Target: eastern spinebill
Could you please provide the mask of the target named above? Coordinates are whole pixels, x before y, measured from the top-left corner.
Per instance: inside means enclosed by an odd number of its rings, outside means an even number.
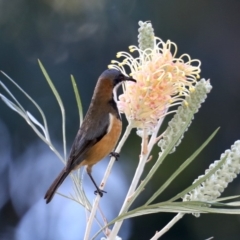
[[[122,124],[116,101],[116,92],[119,85],[125,81],[131,81],[136,82],[136,80],[126,76],[119,71],[114,69],[110,69],[104,71],[100,76],[97,82],[89,108],[79,130],[78,131],[72,146],[68,160],[66,165],[47,191],[45,197],[47,204],[51,201],[56,191],[71,171],[75,170],[85,165],[86,166],[86,170],[97,190],[94,192],[102,196],[104,191],[100,190],[95,182],[91,174],[92,166],[111,153],[113,155],[118,156],[117,153],[112,152],[120,136],[122,128]]]

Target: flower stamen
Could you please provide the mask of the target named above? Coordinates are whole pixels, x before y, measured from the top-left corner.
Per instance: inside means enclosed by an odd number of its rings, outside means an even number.
[[[183,54],[178,58],[176,57],[177,51],[177,45],[169,40],[165,42],[154,36],[154,41],[153,48],[139,48],[136,46],[129,46],[129,52],[117,52],[117,58],[124,58],[121,62],[114,60],[111,63],[110,68],[114,68],[119,70],[126,74],[126,68],[130,70],[130,76],[137,80],[135,84],[128,82],[124,83],[123,88],[123,94],[119,96],[118,106],[120,111],[126,115],[127,119],[131,121],[137,128],[146,128],[150,131],[154,129],[159,119],[168,115],[167,110],[171,107],[179,105],[184,101],[185,97],[195,89],[194,87],[199,77],[201,63],[199,60],[191,59],[188,54]],[[137,57],[133,57],[132,52],[136,52],[140,55]],[[183,105],[188,106],[187,100]]]

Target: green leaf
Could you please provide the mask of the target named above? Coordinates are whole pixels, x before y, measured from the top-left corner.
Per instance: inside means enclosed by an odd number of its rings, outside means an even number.
[[[60,107],[62,118],[62,128],[63,144],[64,158],[66,162],[66,138],[65,121],[66,123],[65,116],[65,111],[63,103],[59,94],[54,85],[47,72],[42,64],[40,60],[38,60],[38,62],[43,74],[45,77],[56,99]]]
[[[25,110],[19,102],[18,100],[17,102],[17,100],[11,92],[5,85],[6,84],[2,84],[4,83],[0,81],[0,84],[4,89],[10,96],[15,102],[22,111],[23,112],[25,112]],[[7,75],[3,72],[1,71],[2,74],[6,77],[12,82],[15,84],[15,82]]]
[[[163,202],[146,206],[147,205],[144,205],[138,208],[132,210],[126,213],[122,214],[110,222],[101,229],[94,235],[93,239],[104,229],[115,223],[115,222],[134,217],[150,214],[154,214],[162,212],[173,213],[178,213],[187,214],[198,213],[202,214],[207,213],[230,214],[240,214],[240,208],[237,208],[233,206],[228,206],[230,205],[216,202],[209,203],[211,202],[196,201],[176,202],[165,201],[167,202]],[[223,208],[218,208],[221,206]]]
[[[239,198],[240,196],[240,195],[234,195],[236,196],[231,196],[227,197],[219,198],[213,201],[216,201],[214,202],[226,201],[232,199]]]
[[[184,190],[168,201],[174,201],[185,196],[185,194],[189,193],[191,191],[201,184],[203,182],[213,174],[223,165],[226,160],[228,156],[228,154],[226,154],[226,155],[223,159],[219,161],[215,167],[213,168],[206,174],[189,187]]]
[[[47,137],[49,136],[47,132],[45,130],[43,126],[30,112],[26,111],[26,114],[29,119],[36,125],[41,129],[44,134],[45,137],[47,141],[49,141],[51,140]]]
[[[0,97],[2,100],[9,108],[18,113],[23,117],[24,117],[25,113],[25,111],[10,100],[2,94],[0,94]]]
[[[43,124],[44,126],[47,138],[48,139],[50,140],[50,136],[49,135],[47,121],[44,113],[40,107],[25,91],[11,78],[5,73],[2,71],[0,72],[10,81],[26,96],[34,105],[38,110],[43,120]],[[24,108],[21,105],[9,90],[1,81],[0,84],[5,90],[12,98],[17,104],[22,111],[25,112]]]
[[[46,118],[42,110],[38,104],[12,79],[6,74],[2,72],[4,76],[6,76],[8,80],[9,80],[27,97],[36,107],[39,111],[43,119],[44,123],[44,127],[27,111],[25,111],[25,110],[17,100],[8,88],[1,82],[0,83],[0,84],[4,89],[16,103],[16,104],[11,101],[3,95],[1,93],[0,96],[7,106],[24,118],[25,120],[31,127],[34,131],[40,138],[43,141],[47,144],[54,153],[58,156],[61,161],[64,161],[62,157],[52,144],[50,138],[48,131],[47,123]],[[44,134],[44,136],[38,129],[35,125],[36,125],[41,128]]]
[[[199,201],[174,202],[168,202],[163,202],[146,206],[142,206],[126,213],[121,215],[116,218],[110,223],[108,224],[113,224],[113,222],[122,220],[128,218],[143,215],[162,212],[183,213],[189,213],[187,214],[196,213],[207,213],[236,214],[240,214],[240,208],[238,207],[227,204],[219,203],[214,203]]]
[[[77,103],[79,115],[80,125],[80,127],[83,121],[83,110],[81,101],[79,93],[76,82],[73,76],[74,75],[71,75],[71,79],[75,95]]]
[[[208,138],[191,156],[175,171],[172,175],[153,195],[145,204],[146,205],[148,205],[165,190],[178,175],[194,160],[198,155],[208,144],[213,138],[216,134],[218,132],[219,128],[217,128]]]

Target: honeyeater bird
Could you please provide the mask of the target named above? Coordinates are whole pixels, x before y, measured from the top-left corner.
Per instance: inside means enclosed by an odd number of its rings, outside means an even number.
[[[100,190],[93,178],[91,174],[92,166],[111,153],[117,157],[118,153],[112,152],[120,136],[122,128],[122,124],[116,101],[116,94],[117,88],[123,81],[131,81],[136,82],[136,80],[126,76],[116,69],[108,69],[101,74],[97,82],[89,108],[79,130],[78,131],[72,146],[68,160],[64,168],[52,184],[46,193],[45,198],[47,204],[51,201],[56,191],[71,171],[75,170],[85,165],[86,166],[86,170],[97,190],[94,192],[102,196],[104,191]]]

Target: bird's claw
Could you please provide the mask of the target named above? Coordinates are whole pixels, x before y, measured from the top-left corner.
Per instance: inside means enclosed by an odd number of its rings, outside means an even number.
[[[95,190],[94,193],[95,195],[99,194],[101,198],[103,195],[103,193],[108,193],[106,191],[99,189]]]
[[[118,161],[118,159],[120,156],[120,154],[116,152],[111,152],[110,155],[110,157],[115,157],[116,161]]]

